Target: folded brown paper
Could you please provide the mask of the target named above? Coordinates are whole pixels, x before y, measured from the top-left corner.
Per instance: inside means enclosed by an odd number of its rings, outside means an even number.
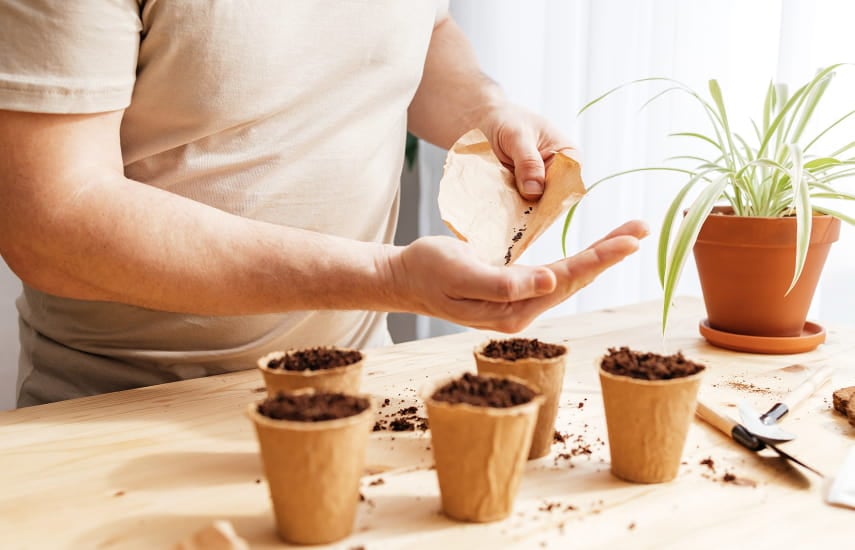
[[[555,425],[564,378],[566,353],[550,359],[534,358],[527,358],[514,361],[484,356],[482,351],[489,341],[475,348],[474,355],[479,375],[492,375],[504,377],[515,377],[523,380],[542,395],[544,399],[543,405],[540,407],[528,459],[537,459],[550,453],[554,437]]]
[[[270,361],[283,357],[286,352],[277,350],[258,359],[257,366],[262,373],[269,396],[274,396],[278,393],[289,393],[301,389],[312,388],[320,392],[328,392],[354,394],[360,391],[361,378],[364,359],[349,365],[329,369],[293,371],[282,369],[272,369],[267,366]]]
[[[483,407],[434,401],[431,397],[436,389],[447,383],[450,378],[430,387],[422,395],[426,404],[432,439],[431,443],[441,495],[442,509],[447,516],[457,520],[473,522],[487,522],[500,520],[510,515],[528,455],[538,411],[544,399],[539,395],[523,405],[506,408]],[[514,380],[524,384],[523,380]]]
[[[440,186],[438,201],[441,217],[453,233],[463,240],[470,242],[475,250],[484,260],[496,265],[507,265],[512,263],[564,212],[581,199],[586,191],[581,179],[579,162],[572,156],[573,149],[564,149],[555,153],[547,169],[545,191],[538,202],[526,201],[519,195],[513,173],[499,161],[483,133],[476,129],[467,133],[456,142],[448,153]]]
[[[688,429],[696,409],[697,395],[703,372],[685,377],[663,380],[643,380],[611,374],[600,369],[598,360],[598,366],[606,418],[611,458],[611,470],[614,475],[628,481],[642,483],[658,483],[673,480],[677,475]]]
[[[258,413],[256,403],[250,404],[246,412],[255,425],[265,474],[268,483],[279,535],[284,541],[300,544],[315,544],[328,543],[342,539],[351,533],[359,499],[359,485],[364,466],[366,449],[374,419],[374,401],[366,410],[354,416],[327,421],[307,422],[270,419]]]

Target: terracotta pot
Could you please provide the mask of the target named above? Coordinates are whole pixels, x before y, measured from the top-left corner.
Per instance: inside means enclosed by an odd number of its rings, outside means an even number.
[[[790,293],[786,293],[793,276],[795,263],[796,218],[792,217],[770,218],[733,216],[731,207],[717,207],[704,223],[694,247],[694,254],[707,312],[709,325],[716,330],[732,333],[768,337],[793,337],[801,334],[820,274],[832,243],[839,238],[840,219],[818,214],[813,217],[810,245],[805,265],[799,281]]]

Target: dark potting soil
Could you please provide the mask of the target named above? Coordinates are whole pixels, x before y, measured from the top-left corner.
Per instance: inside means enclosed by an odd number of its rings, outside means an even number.
[[[567,349],[565,346],[561,345],[542,342],[537,339],[519,338],[509,338],[511,339],[491,340],[481,351],[482,355],[490,358],[501,359],[512,361],[529,358],[548,359],[560,356],[566,353]]]
[[[456,404],[463,403],[476,406],[482,406],[500,408],[505,408],[527,403],[534,398],[535,392],[526,386],[511,380],[491,377],[483,377],[470,373],[466,373],[461,377],[450,382],[435,391],[432,397],[435,401],[446,402]]]
[[[295,395],[281,394],[268,398],[258,405],[258,412],[262,415],[273,419],[312,422],[343,418],[359,414],[369,407],[369,399],[337,393],[317,393],[315,394],[301,394]]]
[[[705,367],[687,359],[679,352],[675,354],[664,356],[653,353],[632,351],[627,347],[610,348],[607,355],[601,360],[601,368],[611,374],[647,380],[664,380],[685,377],[703,371]]]
[[[356,350],[347,350],[330,347],[316,347],[302,350],[298,350],[287,353],[282,358],[269,361],[267,366],[271,369],[282,369],[290,371],[302,371],[307,370],[314,371],[346,366],[360,361],[363,357],[362,353]]]

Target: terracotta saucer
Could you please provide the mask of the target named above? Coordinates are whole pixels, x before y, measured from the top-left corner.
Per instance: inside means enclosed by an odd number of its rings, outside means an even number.
[[[699,332],[707,341],[715,346],[732,350],[752,353],[771,354],[793,354],[806,352],[814,349],[826,341],[826,331],[822,326],[809,321],[805,323],[801,335],[793,337],[766,337],[729,333],[712,328],[709,324],[707,319],[703,319],[699,324]]]

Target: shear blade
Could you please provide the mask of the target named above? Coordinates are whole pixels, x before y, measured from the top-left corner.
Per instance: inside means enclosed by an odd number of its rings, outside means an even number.
[[[795,439],[795,435],[782,429],[776,424],[764,424],[760,419],[760,415],[747,401],[743,400],[738,405],[739,412],[743,426],[754,435],[768,443],[781,443]]]

